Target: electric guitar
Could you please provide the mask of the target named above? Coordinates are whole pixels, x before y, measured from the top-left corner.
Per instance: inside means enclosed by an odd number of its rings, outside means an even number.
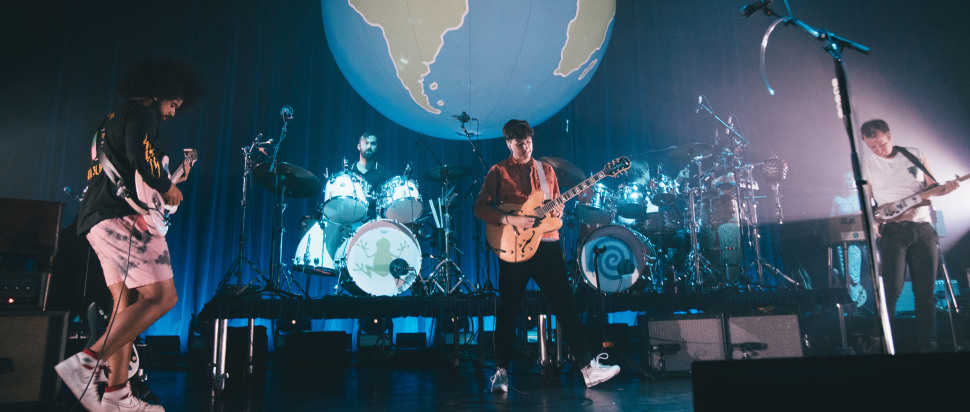
[[[630,167],[631,163],[628,157],[620,157],[607,164],[604,169],[583,181],[554,199],[544,202],[544,192],[534,190],[524,204],[505,203],[497,207],[501,210],[515,215],[536,217],[535,226],[520,231],[517,227],[510,225],[501,225],[486,224],[486,238],[489,246],[500,259],[507,262],[520,262],[530,259],[535,253],[542,237],[546,233],[558,230],[562,225],[562,218],[545,216],[556,207],[563,204],[607,176],[615,177]]]
[[[913,208],[930,204],[929,198],[942,195],[943,188],[942,185],[936,184],[903,199],[880,205],[874,211],[874,217],[881,222],[889,222],[899,217],[906,211]],[[958,178],[960,182],[970,178],[970,173]]]
[[[170,224],[169,216],[177,211],[177,206],[166,204],[160,193],[145,183],[141,175],[136,171],[135,176],[135,186],[137,197],[137,202],[129,197],[125,198],[129,205],[139,213],[147,216],[148,223],[154,225],[163,236],[167,234]],[[170,181],[179,181],[186,172],[186,165],[190,168],[195,164],[197,157],[196,149],[182,149],[185,158],[175,171],[169,174]],[[167,155],[162,158],[162,167],[168,173],[169,160]]]

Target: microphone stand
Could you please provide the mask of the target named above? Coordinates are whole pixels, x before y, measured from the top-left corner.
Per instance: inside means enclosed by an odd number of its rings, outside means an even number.
[[[762,44],[762,70],[764,70],[764,56],[768,38],[773,29],[780,23],[787,25],[795,25],[814,37],[823,42],[823,49],[833,57],[840,98],[840,109],[849,142],[851,163],[862,213],[862,220],[868,253],[869,265],[876,294],[877,310],[881,321],[884,349],[888,355],[894,355],[895,351],[889,313],[886,304],[886,297],[879,256],[876,249],[876,239],[874,235],[874,227],[875,221],[870,200],[871,196],[867,183],[862,174],[851,117],[851,107],[847,84],[847,76],[842,53],[846,47],[868,55],[871,49],[865,46],[822,29],[817,29],[791,16],[780,18],[773,23],[766,32]],[[777,15],[772,11],[765,7],[765,15]],[[773,93],[773,89],[768,85],[769,92]]]
[[[238,288],[241,282],[243,262],[247,263],[257,274],[261,274],[259,268],[251,261],[243,256],[245,245],[248,239],[245,226],[246,220],[248,200],[249,177],[254,166],[253,153],[262,137],[262,133],[258,133],[250,146],[241,148],[244,158],[241,192],[242,192],[240,226],[239,245],[237,257],[224,275],[217,288],[217,293],[222,292],[226,292],[226,288],[230,285],[230,280],[235,274],[236,280],[235,286]],[[235,291],[236,294],[244,293],[250,285]]]
[[[489,169],[471,137],[472,133],[467,130],[465,126],[467,122],[463,118],[459,118],[460,124],[461,134],[465,136],[482,167],[485,172],[482,176],[482,183],[483,185]],[[481,266],[477,271],[478,280],[476,285],[481,293],[490,293],[497,292],[497,290],[491,281],[487,267]],[[479,246],[475,248],[476,262],[482,262],[482,251],[487,248],[486,241],[482,235],[482,231],[483,221],[477,221],[475,227],[475,239]],[[481,278],[484,278],[484,282],[482,282]]]

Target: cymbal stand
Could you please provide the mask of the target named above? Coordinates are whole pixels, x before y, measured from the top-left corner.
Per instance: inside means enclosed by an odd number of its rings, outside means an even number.
[[[469,293],[475,293],[475,288],[471,284],[464,276],[461,270],[458,266],[451,258],[451,246],[452,225],[451,216],[449,212],[449,204],[451,200],[446,193],[449,183],[448,175],[444,175],[442,182],[441,196],[439,199],[439,205],[443,235],[442,248],[443,259],[438,263],[429,279],[438,290],[448,295],[454,294],[460,287],[464,287]],[[453,278],[456,282],[452,283]]]
[[[285,230],[283,226],[283,215],[287,206],[286,199],[286,183],[279,171],[279,147],[285,138],[287,131],[287,122],[293,116],[282,111],[283,121],[280,139],[275,143],[272,162],[269,172],[274,175],[274,186],[275,208],[273,216],[273,235],[270,262],[269,276],[263,276],[264,285],[262,291],[266,293],[270,293],[285,297],[306,297],[307,293],[292,279],[288,269],[284,265],[282,261],[282,247]],[[290,285],[295,285],[301,294],[295,294],[289,291]]]
[[[240,294],[246,292],[252,285],[248,284],[240,289],[243,266],[244,261],[258,276],[262,275],[261,271],[254,263],[244,256],[245,245],[248,239],[246,231],[246,221],[248,201],[248,189],[250,186],[249,178],[255,165],[253,157],[253,151],[257,146],[262,138],[262,134],[258,133],[250,146],[241,148],[243,155],[243,168],[241,191],[241,209],[239,241],[238,253],[236,258],[230,266],[217,286],[217,293],[228,291],[233,277],[235,277],[235,294]]]

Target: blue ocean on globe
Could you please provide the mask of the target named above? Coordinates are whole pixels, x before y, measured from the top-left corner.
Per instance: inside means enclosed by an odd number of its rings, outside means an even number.
[[[340,69],[354,89],[374,108],[399,125],[429,136],[448,139],[465,139],[459,117],[467,113],[466,129],[480,138],[501,137],[503,124],[511,118],[524,119],[536,125],[550,118],[572,100],[588,83],[601,62],[610,38],[616,5],[614,0],[493,0],[481,1],[459,0],[321,0],[323,21],[328,43]]]

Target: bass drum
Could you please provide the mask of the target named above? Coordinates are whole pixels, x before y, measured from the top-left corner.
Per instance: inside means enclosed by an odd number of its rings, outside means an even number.
[[[393,220],[380,219],[365,223],[337,249],[335,260],[337,268],[343,276],[341,286],[353,295],[362,296],[396,296],[410,288],[421,271],[421,248],[416,238],[406,226]]]
[[[643,291],[652,283],[656,257],[654,246],[646,237],[639,233],[622,226],[610,225],[598,228],[585,238],[579,251],[580,266],[586,282],[593,288],[608,293],[625,292],[623,291],[638,292]]]
[[[320,219],[313,216],[306,216],[301,224],[303,234],[295,252],[292,269],[309,274],[327,276],[337,276],[333,257],[343,241],[353,234],[356,227],[349,225],[344,225],[334,222]]]

